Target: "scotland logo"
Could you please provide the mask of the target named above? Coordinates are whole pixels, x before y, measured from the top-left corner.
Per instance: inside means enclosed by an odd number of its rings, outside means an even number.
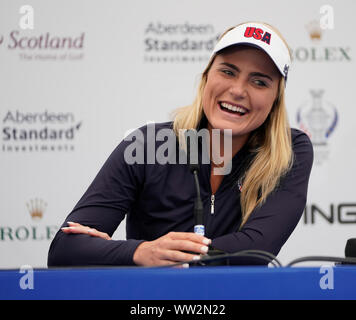
[[[310,92],[312,99],[302,104],[302,105],[297,112],[297,122],[300,129],[307,133],[311,140],[315,149],[315,156],[316,163],[319,163],[326,159],[329,152],[328,147],[327,149],[328,140],[333,133],[338,122],[338,112],[334,105],[328,102],[323,100],[324,90],[311,90]]]

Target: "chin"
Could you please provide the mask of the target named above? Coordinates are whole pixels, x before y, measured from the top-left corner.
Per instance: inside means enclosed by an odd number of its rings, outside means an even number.
[[[235,125],[224,121],[216,121],[211,124],[211,128],[214,129],[218,129],[222,131],[225,129],[229,129],[232,130],[232,135],[239,135],[244,132],[242,132],[241,128],[239,128]]]

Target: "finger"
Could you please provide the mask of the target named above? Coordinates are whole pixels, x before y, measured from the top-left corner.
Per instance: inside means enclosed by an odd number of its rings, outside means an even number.
[[[175,250],[164,250],[161,255],[160,258],[161,259],[177,262],[187,262],[195,260],[200,260],[200,255],[196,255],[179,251]]]
[[[189,263],[185,263],[178,265],[172,267],[175,268],[189,268]]]
[[[70,226],[72,227],[67,227],[61,228],[62,231],[66,233],[85,234],[89,234],[90,227],[79,226],[81,227]]]
[[[78,223],[69,221],[66,223],[70,226],[84,226]]]
[[[207,245],[211,244],[211,239],[209,239],[201,235],[196,234],[192,232],[171,232],[167,235],[172,239],[177,240],[189,240],[195,242],[201,243]]]
[[[165,259],[161,260],[155,261],[157,262],[153,265],[158,266],[167,266],[174,265],[178,263],[179,263],[179,261],[163,260]]]
[[[107,233],[101,232],[93,228],[92,228],[88,230],[88,235],[89,233],[92,237],[93,236],[105,239],[106,240],[111,240],[111,238]]]
[[[78,229],[77,231],[76,227],[62,227],[61,230],[66,233],[78,233]]]
[[[62,231],[69,234],[69,233],[80,234],[87,234],[91,236],[102,238],[106,240],[111,240],[110,236],[106,233],[100,232],[93,228],[86,227],[81,225],[77,226],[74,226],[61,228]]]
[[[101,232],[97,230],[96,229],[81,225],[81,224],[73,222],[68,221],[67,223],[72,227],[77,227],[81,229],[69,229],[69,231],[67,232],[73,231],[73,233],[79,233],[77,232],[78,230],[80,234],[81,233],[89,234],[93,236],[102,238],[106,240],[111,240],[110,236],[107,233]],[[83,231],[80,231],[81,230]]]
[[[165,239],[164,248],[177,251],[183,251],[194,252],[200,254],[205,254],[208,252],[209,248],[204,244],[199,243],[188,240],[179,240]]]

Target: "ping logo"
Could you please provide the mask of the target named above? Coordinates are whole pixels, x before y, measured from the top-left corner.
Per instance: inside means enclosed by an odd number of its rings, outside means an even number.
[[[246,29],[244,35],[247,38],[253,37],[254,39],[263,41],[269,45],[270,45],[271,38],[271,34],[267,32],[264,32],[262,29],[254,27],[246,27]]]

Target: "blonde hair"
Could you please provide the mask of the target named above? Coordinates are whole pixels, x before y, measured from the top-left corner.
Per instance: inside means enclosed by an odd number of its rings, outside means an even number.
[[[292,165],[293,157],[291,137],[291,132],[288,120],[285,104],[285,79],[281,77],[279,84],[277,97],[267,118],[264,123],[251,134],[247,142],[249,149],[254,155],[252,160],[244,175],[243,185],[240,199],[242,215],[242,220],[240,228],[244,225],[255,208],[262,205],[279,184],[281,177],[287,173]],[[196,97],[192,105],[179,108],[174,110],[172,114],[174,118],[173,129],[179,140],[182,146],[184,138],[183,133],[185,129],[196,129],[204,115],[202,101],[204,91],[207,81],[208,74],[216,55],[213,55],[210,60],[201,77]],[[262,23],[275,31],[285,43],[288,49],[288,45],[280,33],[273,27],[266,23]],[[220,36],[220,40],[227,32],[237,26],[228,29]]]

